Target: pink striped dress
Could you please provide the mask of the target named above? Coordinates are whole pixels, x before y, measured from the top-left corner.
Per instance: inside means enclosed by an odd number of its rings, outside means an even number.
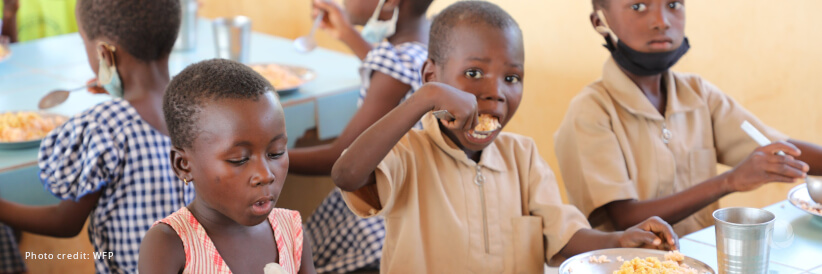
[[[164,223],[172,227],[181,238],[185,252],[186,261],[183,273],[204,273],[225,274],[232,273],[202,226],[185,206],[170,216],[154,223]],[[300,267],[303,244],[303,235],[301,218],[298,211],[274,208],[268,218],[274,232],[279,254],[279,265],[289,273],[297,273]]]

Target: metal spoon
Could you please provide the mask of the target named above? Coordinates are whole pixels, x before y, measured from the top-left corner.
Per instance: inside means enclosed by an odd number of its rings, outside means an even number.
[[[70,93],[71,92],[79,90],[86,89],[97,86],[96,80],[92,82],[83,86],[68,90],[56,90],[52,91],[39,100],[38,109],[46,109],[54,107],[61,104],[66,101]]]
[[[317,47],[316,41],[314,37],[316,30],[320,24],[326,12],[320,12],[314,21],[311,29],[308,35],[297,38],[294,42],[294,46],[297,51],[301,53],[307,53],[312,51]]]
[[[822,179],[809,176],[808,175],[805,179],[807,190],[808,188],[809,195],[811,199],[818,203],[822,204]]]

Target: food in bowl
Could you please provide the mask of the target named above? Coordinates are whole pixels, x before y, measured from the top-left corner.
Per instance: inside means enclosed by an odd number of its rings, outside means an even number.
[[[62,124],[66,121],[65,117],[57,115],[51,116],[44,116],[37,112],[29,111],[20,111],[18,112],[9,112],[0,114],[0,142],[20,142],[41,139],[56,127]]]
[[[624,261],[619,270],[613,272],[613,274],[627,274],[631,273],[640,274],[698,274],[698,271],[680,262],[685,260],[685,256],[677,251],[672,251],[664,255],[664,262],[655,257],[649,257],[642,259],[637,257],[629,261]]]
[[[293,88],[303,83],[303,80],[299,76],[287,68],[276,64],[266,64],[264,65],[253,65],[250,67],[260,74],[274,86],[275,90],[280,90]]]

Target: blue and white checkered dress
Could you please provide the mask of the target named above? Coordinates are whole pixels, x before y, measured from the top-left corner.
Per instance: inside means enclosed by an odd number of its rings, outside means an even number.
[[[26,270],[25,264],[19,251],[16,239],[11,228],[0,223],[0,273],[18,273],[25,272]]]
[[[103,191],[97,205],[91,213],[88,231],[90,240],[96,252],[112,252],[112,256],[95,259],[96,273],[136,273],[141,240],[153,223],[173,213],[194,199],[194,185],[187,186],[175,176],[171,168],[169,155],[171,147],[170,138],[152,128],[126,100],[114,99],[99,104],[73,117],[42,140],[39,156],[40,177],[46,189],[62,200],[76,200],[90,193]]]
[[[348,209],[338,189],[334,189],[326,198],[309,219],[306,225],[307,235],[311,240],[314,261],[316,269],[319,273],[330,272],[348,272],[365,269],[378,269],[385,235],[384,221],[382,217],[359,218]],[[369,52],[360,69],[362,80],[362,88],[357,106],[361,106],[368,90],[372,73],[378,71],[394,78],[412,87],[403,100],[407,98],[422,85],[420,70],[427,57],[427,49],[425,45],[418,43],[406,43],[395,46],[387,42],[382,42]],[[416,127],[422,128],[419,122]]]

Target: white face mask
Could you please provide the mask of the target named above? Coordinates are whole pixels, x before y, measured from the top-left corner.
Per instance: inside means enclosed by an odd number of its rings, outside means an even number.
[[[97,84],[102,87],[112,96],[116,98],[123,98],[124,91],[123,90],[122,83],[117,70],[115,61],[112,55],[112,59],[111,66],[109,66],[103,57],[104,52],[98,52],[98,57],[99,61],[97,77]],[[117,49],[112,46],[104,43],[101,44],[113,53]]]
[[[387,21],[379,21],[379,15],[386,0],[380,0],[372,16],[363,27],[361,34],[366,41],[372,44],[381,42],[384,39],[394,34],[396,30],[396,25],[398,18],[398,8],[395,8],[391,19]]]

